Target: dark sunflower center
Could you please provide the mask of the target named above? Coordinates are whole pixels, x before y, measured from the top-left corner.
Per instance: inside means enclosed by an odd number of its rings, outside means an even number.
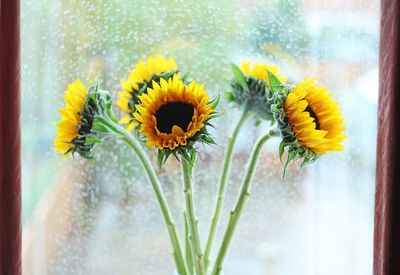
[[[315,119],[314,121],[316,124],[316,129],[319,130],[320,130],[320,124],[318,118],[316,114],[310,106],[311,105],[308,105],[305,110],[305,111],[309,112],[310,116],[311,117]]]
[[[193,105],[187,103],[177,102],[172,102],[164,105],[160,107],[157,111],[155,115],[157,122],[157,127],[160,132],[165,133],[172,133],[172,127],[175,125],[179,126],[183,131],[186,131],[189,124],[191,122],[194,111]]]

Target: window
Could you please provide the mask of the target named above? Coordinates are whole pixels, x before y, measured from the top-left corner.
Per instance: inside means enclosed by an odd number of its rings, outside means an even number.
[[[172,275],[174,267],[169,255],[170,247],[165,228],[151,190],[139,165],[133,162],[124,145],[112,141],[96,148],[95,160],[61,159],[52,148],[58,112],[66,85],[78,77],[87,85],[96,80],[116,97],[121,82],[138,59],[151,54],[161,54],[175,57],[182,70],[189,70],[191,78],[204,82],[209,93],[216,95],[229,89],[230,62],[240,63],[243,59],[274,62],[294,83],[309,75],[317,75],[319,83],[328,87],[342,106],[347,126],[346,152],[327,155],[302,170],[296,164],[289,167],[287,180],[281,181],[282,166],[277,155],[278,139],[269,142],[259,165],[251,198],[226,260],[225,274],[323,274],[364,275],[372,272],[373,211],[378,73],[379,0],[331,1],[301,0],[267,1],[236,0],[232,1],[127,1],[74,1],[22,0],[22,51],[23,239],[23,266],[25,274],[133,274],[160,274],[161,269]],[[217,146],[201,148],[200,161],[197,171],[196,195],[201,233],[208,230],[214,197],[208,195],[215,190],[225,141],[230,130],[230,121],[237,118],[240,113],[228,108],[224,100],[219,109],[225,114],[217,122]],[[249,122],[246,129],[240,136],[221,224],[225,224],[228,211],[233,204],[250,148],[265,125],[255,127]],[[169,171],[177,164],[171,159],[160,173],[179,231],[183,231],[180,182]]]

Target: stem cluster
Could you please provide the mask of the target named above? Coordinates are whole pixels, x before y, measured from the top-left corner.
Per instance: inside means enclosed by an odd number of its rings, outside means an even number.
[[[182,169],[183,191],[185,202],[184,223],[185,221],[185,254],[183,254],[174,221],[161,185],[157,175],[152,165],[150,160],[137,140],[127,131],[115,122],[115,118],[108,116],[102,116],[95,119],[96,129],[102,129],[102,134],[110,134],[118,137],[123,141],[131,148],[138,158],[147,175],[149,181],[153,189],[168,231],[173,251],[173,256],[175,261],[177,272],[182,275],[206,275],[210,264],[210,255],[216,232],[218,223],[222,208],[231,166],[235,142],[242,127],[251,115],[245,111],[237,123],[229,140],[223,163],[216,202],[205,249],[203,254],[198,226],[198,221],[195,209],[193,182],[194,184],[193,171],[196,155],[195,149],[190,152],[190,159],[181,156],[180,160]],[[250,191],[259,156],[265,143],[271,136],[272,131],[268,131],[266,134],[262,135],[256,143],[250,156],[237,200],[233,209],[230,214],[229,221],[223,237],[211,275],[219,275],[222,269],[224,260],[233,237],[236,228],[250,195]]]

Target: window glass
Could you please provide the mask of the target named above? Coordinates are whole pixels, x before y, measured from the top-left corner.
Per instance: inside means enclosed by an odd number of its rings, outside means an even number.
[[[182,71],[189,71],[191,78],[204,83],[207,90],[213,97],[221,93],[222,101],[218,108],[224,115],[215,121],[217,146],[200,147],[199,163],[196,169],[196,201],[203,244],[208,231],[214,199],[223,152],[234,120],[238,119],[239,111],[229,107],[223,96],[232,77],[230,62],[240,63],[244,60],[275,63],[293,84],[308,76],[317,76],[319,84],[327,87],[342,107],[347,126],[344,152],[329,154],[301,170],[298,163],[289,165],[286,179],[282,181],[282,165],[278,156],[278,139],[271,140],[263,152],[250,199],[225,262],[225,274],[363,275],[372,273],[373,212],[375,167],[376,116],[378,81],[379,0],[326,1],[308,0],[227,0],[213,1],[185,0],[157,1],[153,0],[83,1],[22,0],[22,105],[23,189],[23,270],[25,274],[173,274],[174,267],[167,233],[151,188],[139,165],[124,144],[111,140],[96,148],[94,161],[87,161],[78,156],[64,159],[55,153],[53,142],[63,96],[68,83],[79,77],[86,87],[96,81],[116,98],[121,82],[139,59],[158,54],[175,58]],[[239,138],[216,245],[218,246],[230,210],[233,205],[252,144],[268,125],[247,123]],[[179,166],[173,158],[159,171],[179,232],[183,233],[182,212],[183,208]],[[155,150],[149,150],[152,160],[156,159]]]

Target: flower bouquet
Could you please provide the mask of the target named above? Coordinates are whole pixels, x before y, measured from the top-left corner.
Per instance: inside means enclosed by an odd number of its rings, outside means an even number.
[[[60,110],[62,118],[58,123],[57,137],[55,141],[55,150],[65,156],[77,153],[87,159],[91,159],[94,147],[108,138],[119,139],[128,145],[141,164],[153,189],[166,225],[171,243],[177,273],[184,275],[220,274],[231,242],[250,195],[254,175],[261,152],[266,142],[272,137],[282,138],[278,150],[281,161],[285,154],[283,169],[283,178],[289,162],[301,160],[301,166],[313,162],[326,152],[343,150],[344,130],[344,121],[340,109],[326,88],[317,85],[315,79],[306,79],[295,85],[288,84],[276,66],[265,64],[252,64],[244,61],[240,67],[232,64],[233,77],[230,91],[226,93],[226,99],[242,113],[229,138],[222,164],[214,209],[206,244],[201,244],[195,207],[193,188],[194,182],[193,175],[196,164],[197,144],[216,144],[208,130],[214,119],[221,115],[216,109],[220,98],[211,99],[203,84],[188,80],[187,75],[181,75],[175,60],[157,56],[137,63],[127,79],[122,81],[122,88],[116,105],[122,110],[123,116],[119,119],[113,114],[111,94],[95,84],[87,90],[79,80],[69,85],[65,95],[65,107]],[[234,207],[229,214],[229,220],[215,259],[209,257],[214,244],[229,176],[236,140],[244,124],[251,118],[259,122],[263,120],[270,121],[270,127],[262,134],[254,145],[248,161]],[[182,239],[178,235],[175,224],[158,175],[141,143],[157,150],[159,168],[172,156],[181,163],[182,175],[182,186],[185,203],[184,215],[185,233]],[[182,241],[185,245],[185,250],[182,249]]]

